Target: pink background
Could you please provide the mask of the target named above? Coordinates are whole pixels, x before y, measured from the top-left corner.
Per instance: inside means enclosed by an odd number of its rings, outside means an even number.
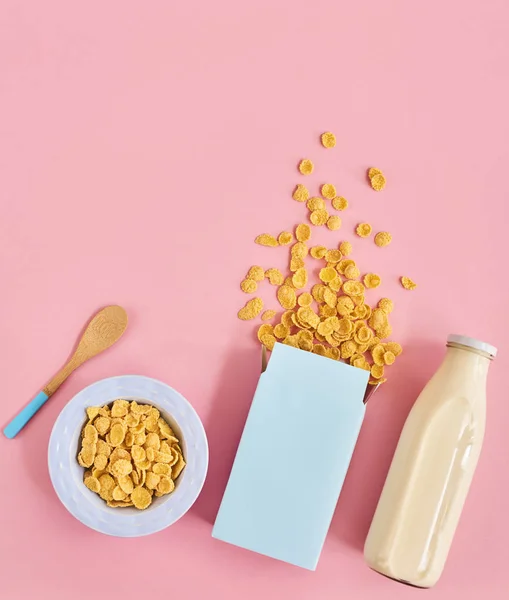
[[[131,317],[128,332],[117,346],[80,369],[14,442],[0,436],[0,566],[1,596],[7,600],[169,597],[196,600],[203,598],[388,599],[414,598],[423,592],[396,584],[370,571],[363,563],[362,546],[398,436],[412,402],[441,359],[446,334],[453,331],[480,337],[498,346],[501,354],[490,371],[488,424],[484,451],[443,578],[426,596],[437,600],[509,597],[508,357],[507,194],[509,77],[508,4],[505,0],[358,1],[318,0],[299,2],[217,0],[213,2],[128,1],[90,2],[2,0],[0,11],[0,277],[1,284],[0,359],[2,378],[0,421],[2,427],[46,382],[65,359],[82,325],[97,308],[109,303],[123,304]],[[334,246],[340,238],[354,240],[359,263],[383,274],[382,293],[395,299],[394,335],[407,349],[370,407],[316,574],[212,540],[211,530],[259,373],[259,350],[250,324],[237,321],[236,312],[246,299],[238,284],[249,265],[283,266],[287,252],[257,247],[252,241],[261,231],[276,233],[305,219],[306,210],[289,197],[300,177],[295,164],[306,155],[317,163],[309,186],[332,180],[352,204],[339,233],[320,232],[314,237]],[[211,460],[208,481],[195,507],[174,527],[145,539],[112,539],[83,527],[58,503],[47,474],[46,449],[52,424],[65,403],[81,388],[102,377],[128,373],[145,374],[168,382],[189,398],[203,419],[210,440]],[[353,236],[353,226],[364,219],[393,233],[394,243],[384,251]],[[374,164],[388,175],[388,189],[376,195],[365,182],[365,169]],[[324,129],[336,132],[339,146],[332,152],[319,147],[318,136]],[[402,273],[415,278],[420,289],[410,294],[396,284]],[[272,288],[262,286],[268,307],[277,307]]]

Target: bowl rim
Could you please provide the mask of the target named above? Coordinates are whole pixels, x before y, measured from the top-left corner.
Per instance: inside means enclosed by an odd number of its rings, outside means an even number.
[[[187,513],[199,496],[204,485],[208,469],[209,451],[206,433],[202,422],[196,411],[185,397],[166,383],[151,377],[130,374],[114,376],[95,381],[77,392],[63,407],[53,425],[48,444],[48,467],[51,483],[59,500],[72,516],[88,527],[103,534],[119,537],[140,537],[161,531],[175,523]],[[180,477],[185,477],[175,491],[156,507],[148,511],[137,511],[126,516],[131,517],[129,523],[120,510],[113,514],[113,508],[102,506],[115,522],[115,526],[101,525],[93,518],[96,511],[88,512],[95,502],[80,506],[70,495],[75,487],[73,480],[73,469],[78,462],[66,465],[65,455],[69,456],[69,444],[60,449],[61,436],[67,436],[66,441],[71,442],[68,435],[75,436],[77,429],[81,430],[82,424],[69,428],[66,420],[71,418],[74,424],[76,408],[82,413],[84,422],[86,407],[99,404],[87,402],[87,397],[93,397],[93,393],[104,393],[115,388],[121,390],[104,399],[99,405],[108,404],[116,398],[131,398],[154,405],[170,415],[182,431],[183,443],[187,448],[186,468]],[[162,509],[167,502],[171,500],[182,486],[179,502],[170,517],[170,510],[165,513]],[[166,398],[150,398],[139,392],[140,387],[158,391],[151,392],[157,396],[160,391],[166,394]],[[190,465],[189,458],[189,443],[194,440],[195,453],[191,462],[192,474],[188,469]],[[179,406],[179,417],[167,405],[169,398]],[[126,530],[122,531],[118,529],[121,519],[126,526]],[[87,490],[84,488],[75,490],[84,496]],[[138,521],[146,520],[144,527]],[[159,519],[165,515],[166,519]],[[61,455],[64,451],[63,461]]]

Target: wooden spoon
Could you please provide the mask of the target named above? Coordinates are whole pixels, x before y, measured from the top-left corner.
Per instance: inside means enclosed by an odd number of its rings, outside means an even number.
[[[75,352],[66,364],[53,378],[46,386],[4,429],[5,437],[14,438],[19,432],[55,392],[73,371],[89,359],[97,355],[111,346],[121,337],[127,326],[128,320],[126,311],[121,306],[108,306],[99,311],[88,324],[79,342]]]

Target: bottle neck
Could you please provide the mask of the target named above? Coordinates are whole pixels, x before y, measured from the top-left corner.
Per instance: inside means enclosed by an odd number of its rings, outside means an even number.
[[[472,385],[477,385],[485,387],[488,372],[492,357],[488,354],[459,344],[449,343],[447,346],[447,352],[443,364],[446,367],[455,371],[462,373],[465,379],[469,379]]]

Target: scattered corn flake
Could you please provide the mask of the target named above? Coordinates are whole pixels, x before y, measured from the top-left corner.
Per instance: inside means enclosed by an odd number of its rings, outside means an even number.
[[[137,486],[133,491],[130,496],[131,500],[133,504],[136,508],[141,510],[145,509],[150,505],[152,501],[152,497],[149,491],[145,487]]]
[[[391,313],[394,307],[394,305],[393,301],[387,298],[384,298],[380,299],[377,306],[381,309],[387,314]]]
[[[296,297],[295,289],[287,285],[284,285],[278,288],[277,297],[281,305],[285,310],[289,310],[294,308],[297,302]]]
[[[305,268],[299,268],[294,274],[292,279],[293,284],[296,289],[300,289],[304,288],[307,284],[308,279],[308,275]]]
[[[334,185],[332,184],[323,184],[321,187],[321,195],[325,198],[331,200],[335,198],[336,196],[336,189]]]
[[[293,241],[293,236],[292,232],[284,231],[280,233],[278,237],[278,241],[279,245],[285,246],[291,244]]]
[[[417,284],[413,282],[410,278],[403,276],[400,280],[403,287],[408,290],[415,290],[417,286]]]
[[[333,231],[337,230],[341,227],[342,221],[340,217],[336,215],[333,215],[328,218],[327,223],[326,223],[329,230]]]
[[[344,274],[347,279],[354,280],[358,279],[360,275],[360,271],[358,267],[354,264],[351,264],[345,269]]]
[[[294,257],[304,259],[307,255],[309,250],[307,246],[304,242],[297,242],[292,246],[291,251],[291,255]]]
[[[321,141],[322,145],[326,148],[331,148],[335,147],[336,143],[336,139],[335,135],[331,132],[326,132],[321,135]]]
[[[269,334],[273,334],[273,326],[270,324],[263,324],[258,328],[257,335],[258,339],[261,343],[263,336]]]
[[[293,320],[292,318],[294,314],[294,311],[290,310],[288,310],[282,315],[281,319],[281,323],[286,326],[290,331],[291,329],[293,324]]]
[[[337,297],[336,293],[331,290],[330,288],[326,287],[323,294],[324,300],[327,305],[332,308],[336,308],[337,301]]]
[[[283,340],[283,344],[291,346],[297,348],[299,348],[298,338],[297,335],[289,335]]]
[[[396,358],[398,356],[402,353],[402,348],[400,344],[396,342],[388,342],[385,347],[387,351],[392,352]]]
[[[324,301],[324,294],[326,289],[328,289],[324,285],[320,283],[321,284],[316,284],[312,287],[311,292],[312,295],[315,300],[319,303],[325,302]]]
[[[338,348],[336,347],[326,348],[326,356],[331,359],[335,360],[339,360],[340,358],[340,352]]]
[[[361,296],[364,292],[364,286],[361,282],[349,280],[343,284],[342,289],[346,294],[352,297]]]
[[[343,256],[347,256],[350,255],[353,249],[351,243],[347,241],[340,242],[339,249]]]
[[[311,223],[316,226],[321,226],[325,224],[329,218],[329,214],[327,210],[323,209],[324,210],[315,210],[310,213],[309,218]]]
[[[296,228],[296,237],[299,242],[304,242],[308,241],[311,237],[311,229],[309,225],[304,223],[303,224],[299,224]]]
[[[285,338],[289,335],[290,331],[288,327],[282,323],[279,323],[274,327],[273,334],[276,338],[280,339],[284,339]]]
[[[380,339],[385,339],[391,336],[392,334],[392,329],[391,324],[387,323],[380,328],[376,330],[377,334]]]
[[[384,189],[386,184],[386,180],[383,174],[379,173],[381,174],[376,174],[370,179],[372,188],[376,191],[380,191]]]
[[[330,282],[336,278],[337,274],[336,270],[332,267],[325,267],[320,270],[319,275],[320,280],[326,283]]]
[[[283,283],[283,285],[286,285],[293,288],[292,276],[287,276],[289,277],[286,277]]]
[[[255,243],[259,244],[260,245],[271,247],[275,247],[279,245],[277,240],[274,236],[264,233],[266,234],[261,234],[255,238]]]
[[[292,257],[290,261],[290,271],[293,273],[302,268],[304,268],[305,264],[305,263],[303,259],[299,257]],[[292,286],[293,284],[293,277],[292,279]]]
[[[339,249],[332,249],[327,251],[325,255],[325,260],[330,263],[338,263],[342,258],[342,254]]]
[[[338,292],[339,292],[342,286],[343,282],[340,276],[338,274],[333,280],[328,283],[328,285],[330,289],[337,293]]]
[[[356,234],[360,237],[364,238],[370,236],[372,232],[372,227],[370,224],[366,223],[361,223],[357,226],[356,230]]]
[[[311,197],[307,202],[307,207],[309,211],[323,210],[326,208],[326,204],[323,198],[319,197]]]
[[[249,300],[243,308],[239,310],[238,314],[238,318],[242,320],[251,320],[255,318],[262,312],[263,308],[263,300],[260,298],[254,298]]]
[[[323,259],[325,256],[327,252],[327,248],[324,246],[313,246],[310,251],[310,255],[315,259]]]
[[[283,274],[279,269],[275,268],[271,268],[266,271],[265,272],[265,277],[270,281],[268,282],[272,285],[278,285],[278,286],[283,284],[284,278]]]
[[[317,354],[321,356],[326,356],[326,349],[324,345],[319,343],[313,346],[313,353]]]
[[[268,349],[266,350],[272,351],[275,344],[277,340],[276,339],[274,335],[269,334],[265,334],[264,336],[263,334],[261,341],[263,345]]]
[[[345,359],[349,359],[350,358],[355,354],[357,350],[357,346],[356,342],[352,340],[344,341],[341,345],[341,358]]]
[[[246,276],[246,278],[251,279],[257,282],[260,282],[264,280],[265,274],[264,270],[262,267],[255,265],[250,268]]]
[[[312,295],[308,292],[304,292],[299,295],[297,299],[297,303],[301,306],[311,306],[313,299]]]
[[[252,279],[246,278],[241,282],[240,286],[242,291],[249,294],[254,293],[257,289],[258,285],[257,282]]]
[[[337,266],[337,269],[339,273],[344,275],[345,273],[346,268],[347,268],[351,265],[355,266],[356,262],[350,259],[342,259]]]
[[[377,274],[371,273],[369,273],[364,276],[363,280],[366,287],[366,288],[373,289],[378,287],[381,283],[381,277]]]
[[[354,336],[354,340],[359,344],[367,344],[373,336],[373,332],[370,328],[363,324],[361,327],[356,330]],[[364,351],[367,351],[367,346],[366,348]]]
[[[351,297],[347,296],[340,296],[337,300],[337,304],[336,306],[338,314],[342,316],[348,316],[354,309],[354,303]]]
[[[308,159],[304,159],[302,160],[301,160],[298,166],[299,171],[304,175],[309,175],[313,172],[314,168],[314,165],[312,161]]]
[[[299,202],[306,202],[309,198],[309,192],[305,185],[299,184],[298,184],[295,189],[292,196],[293,199]]]
[[[261,316],[261,318],[264,322],[265,321],[272,319],[276,316],[276,311],[271,309],[264,311]]]
[[[373,364],[371,368],[371,374],[374,379],[381,379],[384,375],[384,366],[376,364]]]
[[[347,199],[341,196],[336,196],[336,197],[332,199],[332,205],[335,210],[342,211],[346,210],[348,207],[348,203]]]
[[[386,351],[383,356],[384,362],[387,365],[392,365],[395,361],[396,357],[393,352],[389,351]]]
[[[392,240],[392,235],[388,232],[379,232],[375,235],[374,240],[375,244],[380,247],[384,247],[390,244]]]
[[[376,168],[372,167],[368,170],[368,176],[370,180],[376,175],[378,174],[382,174],[383,175],[382,171]]]

